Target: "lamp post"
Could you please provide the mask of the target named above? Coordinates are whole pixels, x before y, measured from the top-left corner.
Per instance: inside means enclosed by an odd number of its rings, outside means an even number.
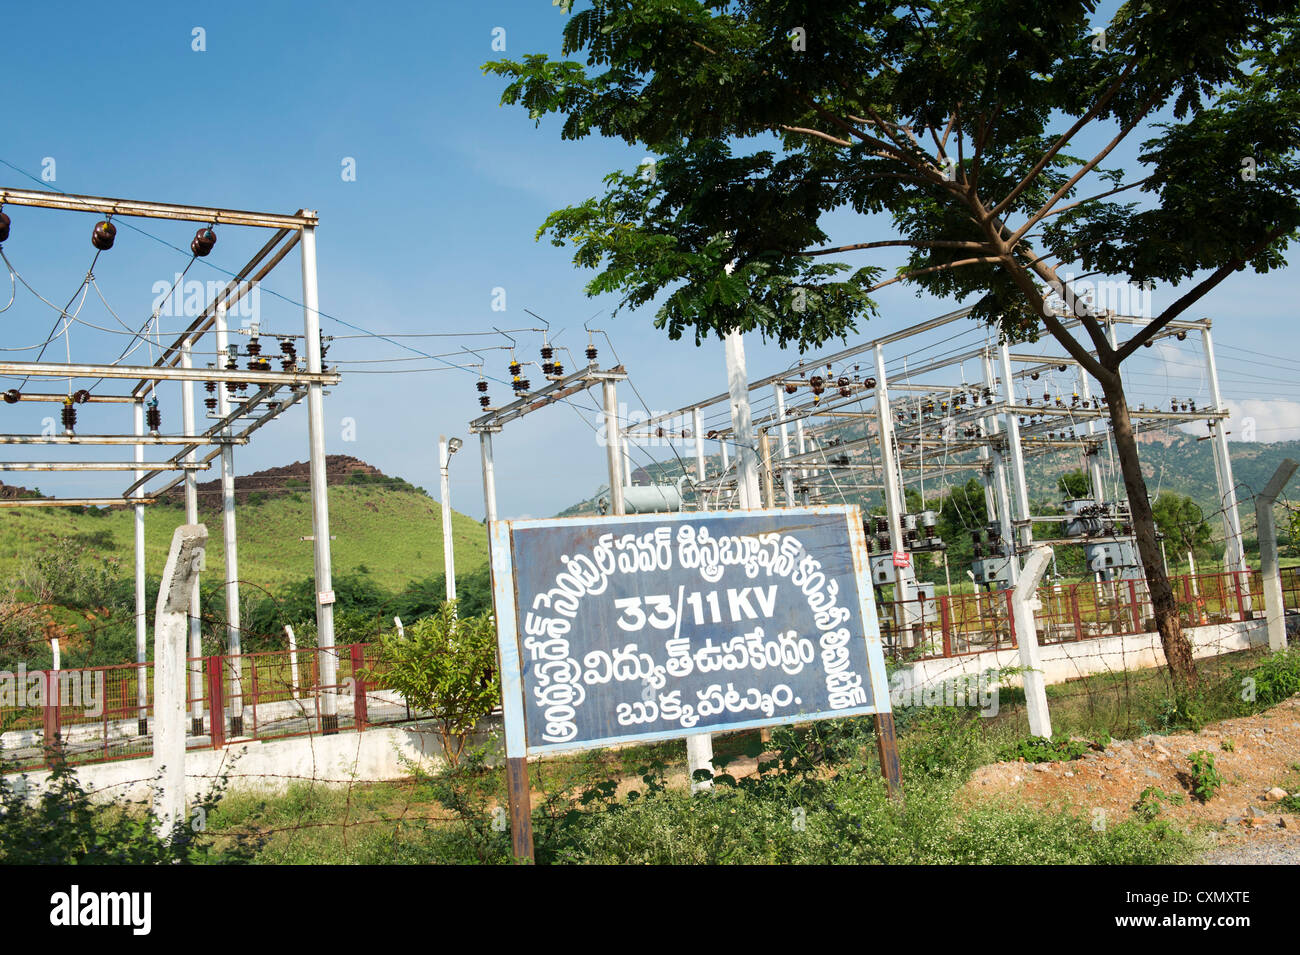
[[[462,447],[462,440],[455,437],[448,439],[444,436],[439,437],[439,456],[441,487],[442,524],[446,589],[446,600],[454,601],[456,596],[455,581],[454,555],[451,526],[451,515],[449,479],[449,458]]]

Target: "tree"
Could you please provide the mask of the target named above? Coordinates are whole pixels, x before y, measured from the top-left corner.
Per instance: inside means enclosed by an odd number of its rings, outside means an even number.
[[[1058,479],[1057,488],[1068,500],[1074,500],[1087,499],[1091,493],[1091,481],[1087,473],[1081,469],[1075,469],[1064,474]]]
[[[585,52],[586,64],[536,55],[487,63],[483,69],[509,79],[501,101],[524,106],[535,120],[559,112],[565,139],[599,133],[650,150],[654,164],[607,176],[605,195],[550,214],[539,232],[558,245],[573,243],[575,264],[597,270],[588,293],[616,292],[632,308],[663,297],[654,322],[674,338],[753,329],[802,349],[845,334],[877,309],[869,294],[893,282],[972,303],[972,314],[1012,340],[1037,337],[1040,323],[1099,384],[1110,416],[1139,548],[1166,656],[1176,682],[1190,687],[1197,675],[1162,563],[1121,378],[1121,363],[1236,270],[1275,270],[1300,223],[1300,174],[1296,133],[1300,111],[1296,0],[1250,0],[1228,5],[1183,1],[1123,4],[1108,23],[1092,24],[1092,0],[1043,4],[1034,0],[826,0],[802,5],[780,0],[597,0],[578,13],[568,12],[562,56]],[[1099,313],[1078,296],[1068,270],[1178,285],[1181,294],[1150,323],[1113,348]],[[862,241],[828,246],[822,215],[840,208],[861,214]],[[906,263],[892,276],[879,263],[851,267],[826,256],[906,252]],[[1102,165],[1119,147],[1142,138],[1134,177]]]
[[[1188,551],[1200,556],[1209,554],[1212,535],[1211,529],[1200,506],[1191,497],[1166,491],[1160,494],[1153,506],[1153,516],[1160,533],[1164,536],[1173,550],[1175,559],[1181,559]]]
[[[429,712],[438,724],[439,739],[449,765],[456,765],[478,720],[487,715],[501,698],[500,678],[496,671],[496,632],[492,616],[459,617],[455,601],[446,601],[437,612],[405,627],[405,636],[387,632],[380,637],[380,669],[364,678],[381,681],[388,687],[401,693],[411,710]]]

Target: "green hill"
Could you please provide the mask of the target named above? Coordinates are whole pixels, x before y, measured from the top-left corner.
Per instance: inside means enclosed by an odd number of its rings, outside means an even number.
[[[409,582],[443,574],[441,505],[419,489],[368,468],[354,470],[329,487],[333,567],[336,577],[364,569],[388,590],[399,590]],[[240,579],[268,590],[313,574],[312,541],[301,539],[312,534],[310,499],[302,478],[289,473],[276,486],[263,473],[238,478],[241,500],[236,510]],[[0,508],[0,580],[17,581],[24,565],[37,551],[66,540],[107,561],[118,561],[122,574],[129,575],[133,566],[134,520],[133,509]],[[181,504],[159,503],[146,508],[146,568],[151,576],[160,575],[174,528],[185,521]],[[487,564],[486,534],[481,523],[465,515],[453,513],[453,536],[458,576]],[[209,532],[206,580],[222,580],[225,560],[221,513],[211,495],[202,495],[199,517]],[[244,491],[247,482],[256,489]]]

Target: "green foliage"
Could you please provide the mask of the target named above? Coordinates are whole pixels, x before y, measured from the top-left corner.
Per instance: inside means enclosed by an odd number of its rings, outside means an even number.
[[[1075,469],[1064,474],[1058,479],[1057,488],[1067,500],[1087,499],[1091,493],[1091,483],[1088,473],[1081,469]]]
[[[459,617],[456,602],[446,602],[436,613],[406,626],[404,637],[392,632],[380,638],[380,669],[386,685],[402,694],[411,709],[430,713],[437,724],[441,743],[449,764],[457,763],[475,726],[501,699],[499,676],[496,670],[496,630],[491,614],[478,617]]]
[[[61,754],[56,754],[49,776],[40,794],[30,800],[12,776],[0,776],[0,865],[69,865],[100,864],[120,865],[242,862],[252,858],[257,844],[246,838],[228,840],[224,849],[216,850],[204,824],[195,824],[195,820],[206,820],[216,809],[223,794],[224,779],[193,806],[191,819],[179,821],[165,837],[157,834],[157,818],[148,806],[113,804],[93,801]]]
[[[999,760],[1006,761],[1024,760],[1031,763],[1069,761],[1081,758],[1093,747],[1088,741],[1072,738],[1061,732],[1048,739],[1036,736],[1027,737],[1001,749],[998,754]],[[1097,748],[1103,748],[1099,743]]]
[[[1235,744],[1233,739],[1224,737],[1220,742],[1220,749],[1225,752],[1233,752],[1235,749]]]
[[[1188,496],[1164,491],[1153,503],[1153,512],[1158,530],[1164,535],[1174,558],[1180,560],[1190,550],[1198,560],[1210,556],[1213,549],[1211,529],[1200,506]]]
[[[1249,673],[1254,682],[1254,709],[1267,708],[1277,704],[1300,691],[1300,647],[1290,647],[1284,650],[1269,654]]]
[[[1192,791],[1194,796],[1202,803],[1208,802],[1218,791],[1224,783],[1224,779],[1215,766],[1215,756],[1204,750],[1193,753],[1188,757],[1191,769]]]
[[[1133,808],[1134,813],[1145,822],[1152,822],[1159,816],[1165,803],[1172,805],[1181,805],[1185,803],[1186,799],[1182,793],[1167,793],[1158,787],[1150,786],[1143,790]]]

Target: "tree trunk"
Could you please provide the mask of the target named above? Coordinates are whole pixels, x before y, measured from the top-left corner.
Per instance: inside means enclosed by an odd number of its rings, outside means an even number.
[[[1134,533],[1168,667],[1176,688],[1180,690],[1192,690],[1198,679],[1190,643],[1183,633],[1173,590],[1161,560],[1154,517],[1140,463],[1137,446],[1119,372],[1113,369],[1113,382],[1101,381],[1109,410],[1117,454],[1129,502]]]

